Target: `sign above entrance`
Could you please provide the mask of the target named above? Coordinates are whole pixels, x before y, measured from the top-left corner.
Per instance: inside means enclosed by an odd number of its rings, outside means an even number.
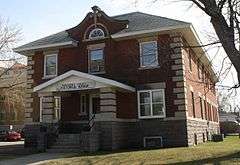
[[[95,82],[81,82],[77,83],[66,83],[57,85],[57,91],[69,91],[80,90],[91,89],[95,88],[96,85]]]

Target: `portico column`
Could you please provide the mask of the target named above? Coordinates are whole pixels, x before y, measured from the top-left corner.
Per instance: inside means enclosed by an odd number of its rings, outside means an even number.
[[[100,88],[100,111],[97,115],[96,113],[95,121],[114,121],[116,118],[117,105],[116,98],[116,90],[114,88],[110,87],[106,87],[104,88]]]
[[[41,118],[43,123],[53,123],[54,119],[54,97],[52,93],[43,93],[39,94],[39,95],[41,103],[40,101],[40,108],[41,106],[40,110],[41,112],[39,113],[43,115],[39,117]]]

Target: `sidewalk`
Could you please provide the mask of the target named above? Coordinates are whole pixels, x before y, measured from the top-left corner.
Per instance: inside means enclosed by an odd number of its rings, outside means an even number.
[[[54,159],[62,158],[73,155],[70,153],[41,153],[39,154],[35,154],[22,157],[14,159],[0,161],[0,165],[38,165]]]

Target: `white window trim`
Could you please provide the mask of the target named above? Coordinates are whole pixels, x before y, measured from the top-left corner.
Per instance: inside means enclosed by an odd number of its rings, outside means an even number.
[[[54,119],[58,121],[61,120],[61,96],[54,96],[54,100],[55,102],[55,99],[59,99],[60,104],[58,109],[60,113],[59,114],[58,118],[56,118]],[[57,115],[55,114],[56,110],[56,107],[54,107],[54,115]],[[56,103],[54,103],[54,104],[55,104]]]
[[[87,115],[87,98],[86,94],[81,94],[80,97],[80,111],[79,116],[83,116]],[[85,98],[85,103],[84,101],[85,110],[83,113],[82,104],[82,99],[83,95]]]
[[[137,91],[138,103],[138,118],[141,119],[145,119],[160,118],[164,118],[166,117],[166,113],[165,98],[165,90],[163,89],[156,89],[152,90],[141,90]],[[163,106],[164,108],[163,115],[153,116],[152,105],[152,92],[154,92],[155,91],[162,91],[163,93]],[[140,93],[142,93],[143,92],[150,92],[150,98],[151,104],[150,102],[151,106],[149,107],[151,107],[150,111],[151,115],[149,116],[141,116],[140,107]]]
[[[88,73],[93,74],[105,74],[106,73],[105,68],[105,60],[104,47],[98,47],[100,48],[95,47],[97,48],[88,49]],[[99,50],[102,49],[103,51],[103,55],[104,67],[104,71],[98,72],[91,72],[91,57],[90,52],[95,50]]]
[[[139,45],[139,47],[140,51],[139,49],[140,54],[139,58],[140,56],[140,68],[150,68],[148,69],[153,68],[159,67],[158,54],[158,42],[153,40],[153,41],[140,42]],[[146,66],[142,64],[142,45],[147,43],[156,43],[157,47],[156,51],[156,55],[157,65],[150,66]]]
[[[58,54],[56,53],[52,54],[50,54],[44,55],[44,77],[42,78],[46,79],[49,78],[56,77],[58,73]],[[50,56],[56,56],[56,74],[54,75],[46,75],[46,58]]]
[[[43,120],[43,112],[42,114],[43,110],[43,105],[42,107],[43,101],[43,97],[40,97],[40,105],[39,109],[40,107],[39,112],[39,122],[42,122]]]

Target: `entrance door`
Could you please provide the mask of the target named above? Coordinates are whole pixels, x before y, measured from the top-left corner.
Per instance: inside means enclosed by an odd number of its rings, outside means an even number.
[[[89,104],[90,104],[89,107],[89,119],[91,119],[92,118],[94,114],[98,113],[100,110],[100,99],[98,95],[90,95],[90,99]]]

